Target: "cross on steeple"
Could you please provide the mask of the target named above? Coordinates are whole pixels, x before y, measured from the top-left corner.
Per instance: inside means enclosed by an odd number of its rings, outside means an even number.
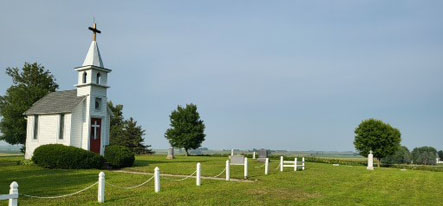
[[[97,33],[101,33],[101,31],[97,29],[96,22],[95,24],[94,22],[93,27],[89,27],[87,28],[93,32],[93,41],[96,41],[96,35]]]

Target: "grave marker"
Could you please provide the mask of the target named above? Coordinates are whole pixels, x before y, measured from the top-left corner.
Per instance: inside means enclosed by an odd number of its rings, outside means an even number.
[[[265,162],[266,160],[267,157],[268,159],[269,154],[268,150],[264,149],[260,149],[262,150],[259,150],[259,158],[257,160],[261,162]]]
[[[374,170],[373,163],[373,156],[372,151],[371,149],[370,154],[368,154],[368,163],[367,170]]]
[[[233,155],[232,157],[231,155],[231,160],[230,165],[244,165],[244,161],[245,157],[242,155]]]
[[[174,152],[174,148],[169,148],[168,150],[168,154],[166,158],[167,159],[174,159],[175,157]]]

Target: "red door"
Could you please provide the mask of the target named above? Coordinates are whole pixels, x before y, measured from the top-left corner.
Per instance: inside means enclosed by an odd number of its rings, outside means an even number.
[[[90,151],[100,154],[101,136],[101,119],[95,118],[91,118],[91,124],[90,143]]]

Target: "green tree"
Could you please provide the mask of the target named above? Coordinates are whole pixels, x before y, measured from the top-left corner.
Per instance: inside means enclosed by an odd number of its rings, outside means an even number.
[[[113,113],[113,117],[111,117],[110,128],[110,143],[112,144],[119,145],[123,145],[122,140],[123,142],[124,136],[123,137],[124,124],[123,109],[123,105],[119,104],[114,106],[114,104],[110,101],[109,103],[108,101],[108,106],[112,112]]]
[[[411,153],[413,161],[414,164],[418,164],[431,165],[436,164],[437,151],[435,148],[427,146],[422,146],[424,147],[420,147],[414,148],[412,152]]]
[[[441,151],[438,151],[438,156],[440,159],[440,161],[443,161],[443,150],[439,150]]]
[[[399,148],[401,140],[401,134],[398,129],[394,128],[390,125],[385,123],[380,120],[373,119],[369,119],[361,122],[359,126],[355,130],[355,137],[354,144],[356,149],[361,155],[366,157],[372,149],[374,157],[378,159],[378,167],[380,167],[380,160],[386,156],[394,154],[397,149]]]
[[[403,146],[402,146],[398,148],[394,154],[386,156],[387,157],[383,158],[382,163],[387,164],[407,164],[411,163],[411,156],[410,152],[407,147]]]
[[[144,141],[143,137],[145,134],[145,130],[143,130],[141,126],[137,125],[137,122],[131,117],[129,120],[125,121],[124,134],[127,140],[127,145],[131,151],[132,151],[137,154],[142,154],[151,153],[153,152],[149,149],[150,145],[144,145]]]
[[[58,86],[53,75],[41,65],[37,63],[25,63],[22,69],[16,68],[6,68],[6,74],[12,78],[12,86],[8,88],[5,95],[0,97],[0,115],[2,118],[0,122],[0,129],[1,133],[0,140],[3,140],[10,144],[21,144],[25,145],[26,137],[26,122],[27,122],[23,113],[31,107],[33,103],[34,103],[49,93],[57,90]]]
[[[197,106],[193,104],[189,104],[185,108],[179,105],[176,110],[172,111],[170,118],[170,127],[165,133],[165,137],[173,147],[180,148],[184,148],[187,156],[189,155],[188,150],[191,149],[195,149],[199,148],[204,140],[206,135],[204,133],[205,127],[204,123],[200,118],[200,116],[197,110]]]
[[[118,104],[114,106],[112,102],[109,102],[108,105],[113,113],[113,117],[111,118],[110,139],[110,145],[118,145],[127,147],[133,152],[137,154],[143,154],[152,153],[152,149],[149,149],[150,145],[144,145],[144,140],[143,136],[145,135],[145,130],[143,130],[141,126],[137,125],[137,123],[132,117],[128,120],[125,120],[123,116],[123,105]]]

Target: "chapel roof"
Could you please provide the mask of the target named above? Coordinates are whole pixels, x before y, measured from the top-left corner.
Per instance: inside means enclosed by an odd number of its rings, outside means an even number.
[[[53,92],[48,94],[33,104],[30,109],[29,109],[24,113],[25,115],[44,114],[51,114],[68,113],[72,113],[75,107],[87,97],[85,96],[77,96],[77,90],[76,89],[72,90],[69,90]]]

